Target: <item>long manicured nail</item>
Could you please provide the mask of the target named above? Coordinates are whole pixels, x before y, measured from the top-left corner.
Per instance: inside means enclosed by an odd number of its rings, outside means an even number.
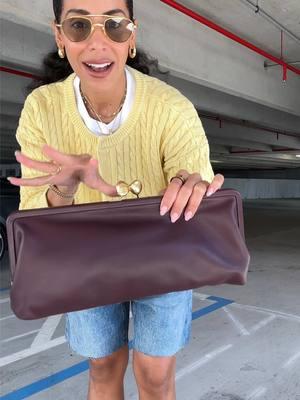
[[[171,214],[171,222],[174,223],[178,220],[179,216],[176,212],[175,214]]]
[[[207,197],[209,197],[214,193],[212,189],[209,189],[206,194]]]
[[[12,178],[13,177],[7,177],[6,179],[10,182]]]
[[[14,156],[16,156],[20,154],[20,151],[16,150],[14,154],[16,155]]]
[[[189,221],[193,216],[193,213],[191,212],[189,212],[185,214],[185,221]]]
[[[166,206],[163,206],[160,210],[160,215],[163,216],[167,213],[168,209]]]

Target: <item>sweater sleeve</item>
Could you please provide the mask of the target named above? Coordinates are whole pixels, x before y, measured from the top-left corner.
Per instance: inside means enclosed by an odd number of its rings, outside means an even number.
[[[206,136],[200,119],[193,105],[191,103],[180,113],[173,111],[170,119],[171,123],[166,130],[161,149],[161,154],[163,162],[163,166],[166,182],[170,182],[170,179],[181,169],[187,170],[190,173],[199,173],[204,181],[211,183],[214,177],[214,173],[209,158],[209,148],[208,141]]]
[[[20,118],[16,134],[16,138],[21,148],[22,153],[23,153],[30,158],[41,161],[47,160],[42,151],[42,147],[46,142],[41,127],[41,121],[38,114],[39,109],[39,105],[31,93],[26,99]],[[20,210],[24,209],[43,208],[48,206],[46,195],[49,186],[33,187],[28,187],[22,186],[20,189],[20,201],[19,208]],[[31,178],[43,175],[43,173],[29,168],[22,165],[21,168],[21,174],[23,178]]]

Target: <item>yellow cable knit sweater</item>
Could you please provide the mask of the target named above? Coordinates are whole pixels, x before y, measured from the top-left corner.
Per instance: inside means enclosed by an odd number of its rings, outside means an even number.
[[[166,187],[171,177],[181,169],[185,169],[190,173],[199,172],[204,180],[211,182],[214,176],[209,159],[209,146],[201,122],[192,103],[175,89],[159,80],[145,75],[133,69],[130,69],[136,81],[136,92],[133,107],[125,123],[112,135],[98,137],[85,126],[78,111],[73,87],[74,73],[62,82],[46,85],[34,90],[27,98],[21,115],[17,132],[17,139],[25,155],[37,160],[47,160],[40,150],[45,143],[66,154],[89,154],[99,160],[99,171],[104,180],[112,184],[120,180],[130,183],[137,178],[143,182],[142,197],[158,195],[161,190]],[[48,187],[21,187],[20,209],[26,209],[47,207],[46,192]],[[75,200],[76,204],[92,202],[117,200],[80,184]],[[33,177],[41,175],[41,173],[22,166],[22,177]],[[130,194],[127,198],[136,197]]]

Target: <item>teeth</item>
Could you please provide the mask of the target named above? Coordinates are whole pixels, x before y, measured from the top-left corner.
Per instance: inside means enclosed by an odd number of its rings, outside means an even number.
[[[97,64],[91,64],[87,63],[88,66],[94,68],[105,68],[111,65],[111,63]]]

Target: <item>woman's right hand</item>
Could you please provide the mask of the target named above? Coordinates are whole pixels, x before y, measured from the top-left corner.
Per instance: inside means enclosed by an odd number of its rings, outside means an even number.
[[[113,197],[118,195],[115,186],[109,184],[103,180],[98,171],[98,161],[87,154],[79,155],[72,155],[63,153],[45,144],[42,149],[43,154],[51,161],[38,161],[30,158],[20,152],[16,152],[16,157],[17,161],[28,168],[47,174],[45,175],[33,178],[8,178],[13,185],[20,186],[28,186],[35,187],[47,185],[64,186],[69,192],[76,191],[80,181],[92,189],[98,190],[106,195]]]

